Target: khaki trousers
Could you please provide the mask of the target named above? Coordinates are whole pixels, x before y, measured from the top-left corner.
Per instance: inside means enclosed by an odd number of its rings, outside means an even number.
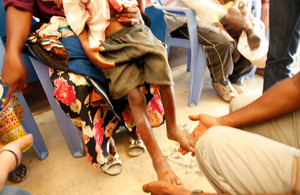
[[[221,193],[242,194],[279,193],[292,193],[292,188],[293,184],[292,179],[295,176],[292,173],[292,162],[295,157],[300,157],[299,142],[300,116],[300,112],[298,111],[289,115],[270,121],[246,128],[242,130],[229,127],[217,126],[210,128],[198,141],[196,145],[196,157],[200,167],[217,192]],[[258,97],[241,96],[234,99],[230,106],[230,110],[233,111],[244,106]]]

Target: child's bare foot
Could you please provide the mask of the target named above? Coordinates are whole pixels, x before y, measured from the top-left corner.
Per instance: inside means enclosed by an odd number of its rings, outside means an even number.
[[[181,181],[172,170],[166,160],[165,158],[164,160],[160,161],[153,162],[153,164],[157,174],[158,180],[163,181],[169,182],[170,183],[174,185],[181,185]]]
[[[176,124],[176,128],[172,129],[168,129],[167,131],[167,135],[170,140],[177,141],[180,145],[183,148],[187,151],[194,153],[195,151],[195,145],[197,141],[196,138],[192,137],[188,132],[181,130]]]

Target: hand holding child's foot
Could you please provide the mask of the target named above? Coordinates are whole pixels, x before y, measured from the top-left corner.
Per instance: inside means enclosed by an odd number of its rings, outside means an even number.
[[[177,126],[175,130],[174,129],[169,131],[168,132],[168,137],[170,140],[177,141],[180,145],[185,151],[194,153],[195,151],[195,144],[197,140],[187,132],[186,132],[182,130]]]
[[[194,146],[194,147],[189,150],[186,150],[181,144],[180,147],[178,150],[178,152],[182,154],[183,155],[187,154],[187,153],[191,152],[191,155],[194,156],[195,156],[195,146],[198,140],[197,141],[197,137],[196,139],[192,134],[188,134],[187,136],[186,134],[188,141],[189,139],[190,144]]]

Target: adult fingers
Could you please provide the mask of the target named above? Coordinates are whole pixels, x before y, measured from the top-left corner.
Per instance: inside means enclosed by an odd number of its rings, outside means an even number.
[[[142,185],[144,186],[142,187],[144,192],[148,193],[152,192],[150,191],[151,189],[151,185],[150,187],[151,183],[151,182],[147,184]]]
[[[194,121],[198,121],[200,119],[200,115],[190,115],[188,116],[190,120]]]
[[[188,151],[181,146],[180,147],[178,150],[178,152],[182,154],[182,155],[186,155],[189,151]]]
[[[135,18],[131,18],[121,17],[118,19],[118,22],[126,26],[128,26],[136,24],[140,21],[139,20]]]

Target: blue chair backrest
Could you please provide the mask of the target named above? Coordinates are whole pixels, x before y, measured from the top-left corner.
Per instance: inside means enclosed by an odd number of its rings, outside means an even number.
[[[160,10],[156,9],[152,6],[145,8],[145,11],[149,16],[151,20],[151,24],[150,28],[152,32],[155,36],[158,39],[163,42],[165,41],[165,36],[166,24],[164,20],[164,14],[162,10]]]

